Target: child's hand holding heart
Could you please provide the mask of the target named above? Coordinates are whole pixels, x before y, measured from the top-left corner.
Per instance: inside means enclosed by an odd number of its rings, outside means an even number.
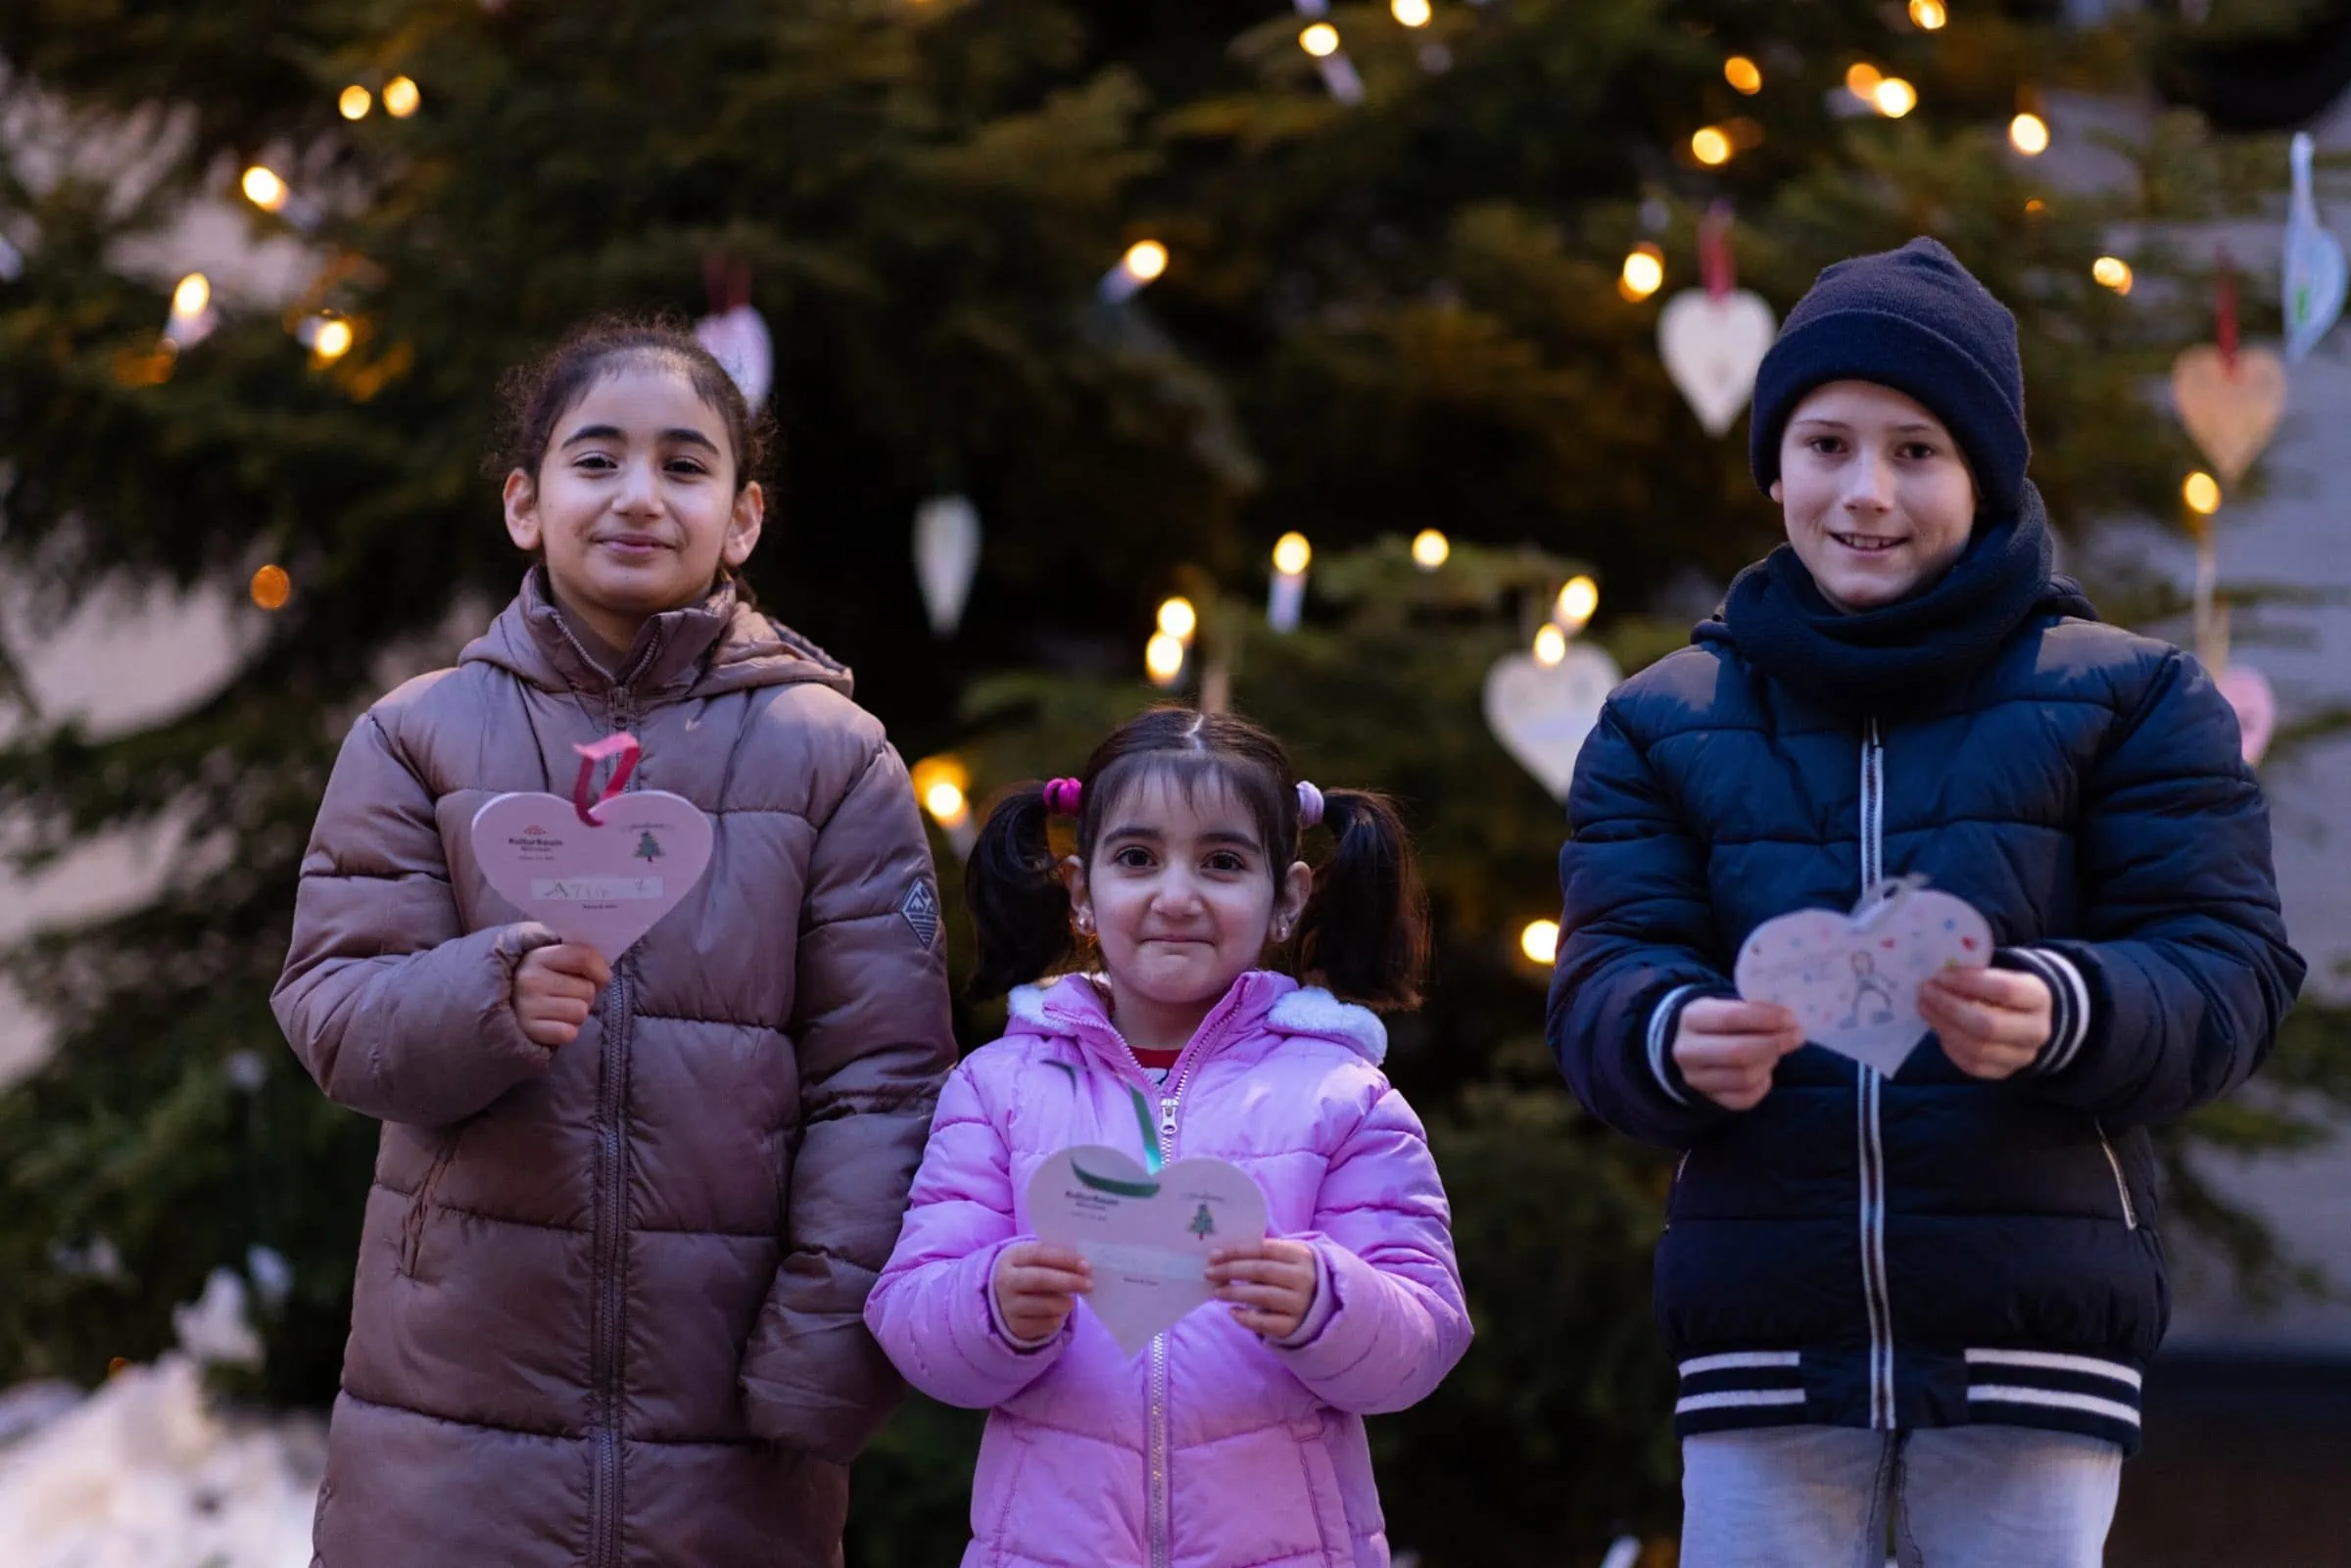
[[[2005,1079],[2034,1063],[2051,1036],[2053,999],[2046,983],[2033,974],[2010,970],[1955,968],[1937,973],[1919,985],[1919,1013],[1936,1031],[1943,1053],[1965,1073],[1986,1080]]]

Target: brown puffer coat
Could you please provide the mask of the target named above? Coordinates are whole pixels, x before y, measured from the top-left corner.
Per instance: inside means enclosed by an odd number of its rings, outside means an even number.
[[[724,590],[648,625],[617,683],[569,635],[536,575],[456,668],[412,680],[374,705],[344,743],[303,866],[292,949],[273,1002],[286,1035],[330,1098],[385,1122],[358,1267],[354,1316],[314,1537],[323,1568],[815,1568],[840,1562],[848,1461],[893,1407],[900,1385],[860,1320],[864,1298],[894,1243],[938,1087],[954,1059],[934,871],[907,775],[877,721],[849,701],[846,671]],[[519,956],[553,939],[486,886],[467,831],[478,806],[502,790],[570,791],[580,743],[623,728],[645,745],[632,786],[679,792],[715,818],[714,858],[696,889],[628,953],[580,1036],[552,1055],[521,1035],[508,1000]]]

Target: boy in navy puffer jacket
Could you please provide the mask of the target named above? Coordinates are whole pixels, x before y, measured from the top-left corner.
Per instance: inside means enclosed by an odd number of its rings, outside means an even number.
[[[1565,909],[1548,1033],[1570,1083],[1592,1113],[1631,1136],[1687,1151],[1656,1260],[1656,1311],[1681,1370],[1686,1566],[1881,1563],[1890,1521],[1904,1562],[2066,1568],[2098,1563],[2124,1456],[2139,1442],[2139,1382],[2169,1314],[2146,1125],[2176,1118],[2241,1084],[2265,1056],[2305,974],[2279,920],[2266,809],[2228,705],[2202,668],[2177,648],[2099,624],[2074,584],[2051,575],[2047,522],[2031,482],[2014,318],[1939,243],[1924,241],[1831,266],[1791,315],[1757,376],[1751,453],[1757,481],[1783,508],[1789,543],[1736,579],[1716,619],[1614,694],[1579,761],[1561,868]],[[1758,924],[1796,909],[1847,907],[1888,879],[1913,875],[1977,906],[2001,945],[1991,969],[1946,972],[1920,995],[1933,1033],[1890,1078],[1806,1042],[1793,1014],[1736,999],[1730,962]]]

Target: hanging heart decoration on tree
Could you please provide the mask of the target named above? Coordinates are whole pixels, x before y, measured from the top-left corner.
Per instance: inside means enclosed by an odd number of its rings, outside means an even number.
[[[2279,356],[2266,349],[2238,347],[2233,278],[2225,261],[2219,285],[2216,343],[2191,346],[2175,360],[2172,379],[2175,407],[2184,428],[2208,460],[2225,488],[2232,488],[2275,437],[2286,401],[2286,372]]]
[[[2235,711],[2239,721],[2241,756],[2248,765],[2258,765],[2274,734],[2277,717],[2276,695],[2270,683],[2260,671],[2249,666],[2231,664],[2215,679],[2217,687]]]
[[[1727,206],[1719,204],[1701,224],[1699,238],[1703,288],[1678,293],[1661,310],[1658,326],[1659,353],[1667,372],[1709,435],[1719,436],[1728,431],[1751,396],[1757,371],[1776,335],[1777,321],[1769,306],[1753,292],[1736,289]]]
[[[2322,225],[2316,204],[2312,172],[2313,139],[2305,132],[2294,135],[2290,150],[2292,191],[2282,256],[2282,303],[2286,334],[2285,360],[2289,365],[2298,363],[2322,341],[2343,310],[2346,291],[2346,260],[2341,242]]]
[[[1489,727],[1506,749],[1555,796],[1563,800],[1571,784],[1580,748],[1597,723],[1607,696],[1622,680],[1622,673],[1605,650],[1581,641],[1571,641],[1559,663],[1548,667],[1526,652],[1508,654],[1491,666],[1484,685],[1483,707]]]
[[[773,384],[773,339],[765,319],[749,303],[748,263],[738,261],[730,262],[713,256],[705,264],[713,313],[697,322],[694,331],[697,342],[727,370],[754,411],[764,404]]]
[[[945,639],[956,631],[977,568],[981,546],[981,524],[975,507],[967,498],[959,495],[932,498],[918,507],[912,544],[918,578],[935,635]]]

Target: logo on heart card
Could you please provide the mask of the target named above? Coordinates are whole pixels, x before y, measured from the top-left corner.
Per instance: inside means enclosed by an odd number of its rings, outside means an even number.
[[[1029,1226],[1041,1241],[1073,1248],[1087,1259],[1095,1282],[1084,1303],[1126,1353],[1133,1356],[1178,1320],[1214,1298],[1206,1273],[1208,1256],[1222,1246],[1253,1244],[1266,1234],[1267,1209],[1262,1191],[1246,1172],[1228,1163],[1208,1159],[1182,1159],[1151,1174],[1125,1154],[1104,1146],[1083,1146],[1058,1152],[1037,1168],[1025,1190]]]
[[[1924,888],[1923,879],[1907,877],[1873,887],[1852,913],[1810,909],[1776,918],[1757,927],[1741,949],[1733,977],[1744,1000],[1778,1004],[1798,1015],[1808,1040],[1892,1076],[1930,1030],[1918,1007],[1919,987],[1929,976],[1950,968],[1986,968],[1993,951],[1991,933],[1982,915],[1962,899]]]

